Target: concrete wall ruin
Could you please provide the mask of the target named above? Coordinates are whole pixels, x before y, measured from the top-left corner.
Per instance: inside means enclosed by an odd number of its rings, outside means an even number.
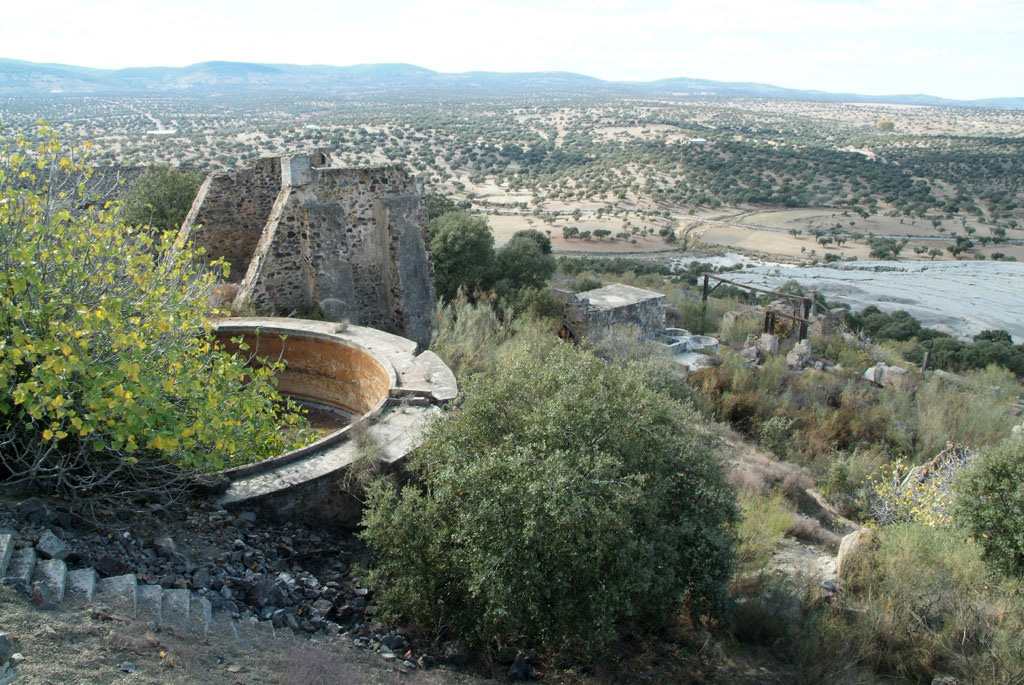
[[[566,289],[553,289],[554,294],[563,302],[563,323],[573,338],[594,338],[602,336],[614,326],[621,325],[635,326],[641,336],[648,337],[662,330],[665,324],[666,299],[664,294],[621,284],[613,284],[578,294]]]
[[[229,281],[240,287],[232,305],[237,310],[248,306],[273,313],[320,312],[329,320],[349,322],[393,332],[425,345],[429,342],[431,313],[434,301],[426,212],[414,180],[399,166],[352,168],[332,167],[326,151],[257,160],[243,169],[211,174],[204,182],[181,229],[180,239],[205,249],[207,260],[223,257],[230,265]]]

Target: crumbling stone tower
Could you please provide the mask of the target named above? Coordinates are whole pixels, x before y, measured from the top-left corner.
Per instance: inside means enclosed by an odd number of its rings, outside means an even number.
[[[426,212],[414,179],[398,166],[351,168],[331,167],[328,152],[317,152],[259,159],[242,169],[210,174],[202,185],[183,224],[179,238],[205,250],[209,261],[222,257],[230,264],[229,281],[238,287],[232,303],[236,310],[250,305],[259,310],[280,314],[320,312],[329,320],[343,320],[396,333],[426,346],[430,337],[430,318],[434,300]]]

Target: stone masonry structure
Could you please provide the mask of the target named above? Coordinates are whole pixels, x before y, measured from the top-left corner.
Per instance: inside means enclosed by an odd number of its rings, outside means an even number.
[[[426,346],[430,336],[430,318],[434,300],[426,212],[415,182],[399,165],[358,168],[332,167],[326,150],[257,160],[243,169],[214,173],[204,181],[181,228],[179,240],[204,248],[207,260],[222,258],[230,265],[229,281],[238,287],[225,290],[235,311],[247,309],[280,314],[320,313],[326,318],[390,331]]]
[[[616,325],[634,325],[642,337],[650,337],[665,327],[666,298],[664,294],[622,284],[612,284],[607,286],[578,294],[566,289],[554,289],[554,294],[564,303],[563,324],[566,332],[574,339],[599,337]]]

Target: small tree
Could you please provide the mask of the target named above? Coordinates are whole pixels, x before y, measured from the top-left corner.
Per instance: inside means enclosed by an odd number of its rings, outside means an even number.
[[[189,210],[202,181],[201,175],[194,172],[183,172],[166,164],[152,165],[134,182],[122,202],[123,220],[133,226],[151,226],[160,232],[178,230]]]
[[[409,465],[413,481],[399,492],[385,482],[371,488],[363,538],[382,554],[370,578],[378,585],[378,599],[389,616],[411,622],[432,637],[458,636],[478,646],[512,645],[544,649],[598,649],[634,624],[662,625],[683,606],[693,615],[713,615],[722,608],[731,567],[731,524],[735,516],[734,499],[695,412],[656,390],[640,366],[617,367],[602,361],[589,352],[554,340],[516,348],[498,360],[495,371],[474,376],[465,386],[465,399],[459,409],[435,423]]]
[[[999,445],[986,449],[956,481],[955,517],[965,526],[982,548],[986,559],[994,566],[1005,572],[1019,577],[1024,576],[1024,439],[1010,438]]]
[[[547,243],[550,252],[550,244],[546,237],[534,231],[519,231],[495,254],[496,273],[498,277],[496,290],[503,295],[512,294],[525,287],[542,288],[553,274],[557,266],[555,257],[549,253],[545,253],[537,236]]]
[[[147,228],[123,224],[116,205],[97,206],[83,191],[91,170],[82,160],[82,150],[63,146],[48,128],[41,128],[42,142],[35,149],[24,140],[0,141],[0,449],[3,455],[0,479],[28,483],[72,497],[119,498],[122,505],[130,505],[132,495],[174,495],[194,473],[257,460],[299,444],[304,436],[278,430],[281,423],[297,425],[301,417],[274,391],[273,364],[247,370],[245,360],[218,349],[210,335],[208,295],[216,284],[215,275],[198,267],[188,246],[175,248],[171,231],[157,237]]]
[[[477,289],[487,289],[492,286],[494,274],[494,239],[485,219],[466,212],[448,212],[430,221],[431,243],[430,247],[434,264],[436,294],[449,302],[455,298],[459,289],[464,288],[471,292]]]

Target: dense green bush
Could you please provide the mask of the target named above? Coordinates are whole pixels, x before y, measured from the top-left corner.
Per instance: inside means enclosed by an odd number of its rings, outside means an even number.
[[[508,242],[496,251],[494,259],[496,271],[495,275],[496,291],[502,295],[512,295],[525,288],[539,289],[545,287],[547,280],[555,273],[556,263],[554,256],[550,254],[551,249],[550,242],[547,237],[535,230],[517,231]]]
[[[459,637],[479,646],[514,645],[550,651],[597,650],[630,625],[661,626],[683,607],[694,615],[715,615],[723,606],[730,571],[735,504],[716,456],[693,411],[650,387],[640,366],[607,364],[589,352],[549,339],[506,349],[492,370],[467,381],[462,405],[434,425],[409,465],[413,481],[399,492],[384,482],[371,489],[363,536],[381,555],[372,576],[386,614],[410,622],[434,637]]]
[[[1020,577],[1024,576],[1024,440],[1011,438],[984,451],[956,480],[955,516],[971,533],[983,550],[986,560],[1007,573]]]
[[[494,240],[485,218],[462,212],[456,211],[443,214],[430,221],[431,251],[434,265],[435,287],[438,298],[447,301],[453,300],[461,287],[470,292],[490,289],[494,278]]]
[[[134,183],[122,201],[122,217],[127,224],[134,226],[151,226],[159,232],[178,230],[189,210],[202,181],[202,176],[194,172],[184,172],[164,164],[150,166]]]
[[[302,433],[278,431],[280,424],[301,424],[300,415],[275,392],[274,365],[247,370],[244,359],[219,351],[210,335],[208,296],[217,279],[194,263],[189,248],[173,249],[171,232],[156,238],[149,229],[125,225],[118,217],[118,206],[93,206],[82,190],[91,170],[81,163],[79,150],[66,148],[44,127],[41,144],[35,149],[23,140],[0,142],[0,448],[4,452],[0,477],[12,482],[28,482],[69,495],[115,496],[156,490],[166,495],[183,475],[264,458],[304,440]],[[62,178],[59,188],[51,179]]]
[[[882,312],[872,305],[857,313],[847,312],[846,319],[850,328],[872,338],[876,342],[895,341],[911,343],[901,349],[908,360],[919,365],[923,360],[925,353],[929,353],[929,367],[954,371],[963,371],[973,369],[983,369],[992,364],[996,364],[1010,370],[1019,377],[1024,377],[1024,345],[1014,345],[1011,336],[1006,331],[998,330],[983,331],[974,337],[973,343],[964,343],[943,332],[925,328],[907,312],[900,310],[890,314]]]
[[[506,301],[514,303],[520,290],[529,288],[542,289],[555,270],[556,263],[551,251],[550,239],[535,229],[519,231],[503,246],[495,251],[493,238],[485,218],[458,211],[443,214],[430,222],[431,248],[435,274],[435,286],[438,298],[447,301],[453,300],[461,288],[471,294],[488,291],[494,288]]]

